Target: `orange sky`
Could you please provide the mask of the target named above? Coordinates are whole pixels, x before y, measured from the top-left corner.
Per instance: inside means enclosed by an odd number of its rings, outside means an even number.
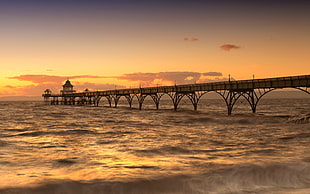
[[[60,1],[29,1],[27,5],[14,0],[10,3],[0,3],[0,21],[1,25],[0,40],[0,96],[25,96],[40,95],[47,87],[58,93],[64,81],[69,77],[78,89],[88,88],[96,90],[143,86],[177,84],[226,80],[229,74],[235,79],[251,79],[253,74],[258,78],[310,74],[310,58],[309,54],[310,36],[310,2],[299,0],[295,1],[289,0],[262,0],[252,1],[240,0],[230,1],[224,0],[214,1],[186,0],[150,1],[127,1],[123,0],[111,1],[73,1],[69,0],[64,3]]]

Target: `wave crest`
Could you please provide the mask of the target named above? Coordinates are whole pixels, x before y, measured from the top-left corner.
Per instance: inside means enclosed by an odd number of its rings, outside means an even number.
[[[102,180],[97,180],[90,183],[66,180],[49,182],[37,187],[19,188],[9,188],[0,190],[1,193],[45,193],[49,194],[56,193],[78,194],[87,193],[91,194],[94,193],[133,194],[158,194],[162,193],[177,194],[191,194],[226,193],[305,193],[310,191],[310,163],[301,163],[278,164],[262,165],[249,164],[241,165],[237,165],[230,168],[219,169],[211,172],[199,175],[183,175],[164,177],[153,179],[142,179],[131,181],[106,182]]]

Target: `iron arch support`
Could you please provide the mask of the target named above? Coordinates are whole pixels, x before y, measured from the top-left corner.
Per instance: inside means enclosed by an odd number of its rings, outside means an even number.
[[[175,92],[173,93],[168,93],[168,94],[170,97],[172,101],[174,106],[174,110],[176,111],[181,100],[185,95],[186,94],[182,93]]]
[[[86,104],[92,104],[93,100],[92,102],[92,97],[90,96],[88,96],[88,98],[86,102]]]
[[[86,96],[83,96],[81,100],[81,102],[83,105],[87,104],[87,100]]]
[[[310,94],[310,88],[306,87],[305,88],[305,89],[298,87],[295,88],[306,93]]]
[[[159,105],[161,97],[165,94],[160,93],[162,94],[155,93],[157,94],[152,94],[150,95],[154,102],[157,110],[159,109]]]
[[[137,95],[139,106],[139,110],[142,110],[142,106],[144,101],[147,96],[146,94],[139,94],[141,95]]]
[[[188,97],[192,104],[194,108],[194,111],[197,111],[197,109],[199,98],[195,92],[191,92],[193,93],[187,93],[186,96]]]
[[[112,107],[112,98],[113,100],[112,96],[108,95],[109,96],[105,96],[108,101],[109,105],[109,107]]]
[[[61,99],[61,105],[66,105],[66,99],[67,98],[63,97]]]
[[[96,96],[93,97],[93,101],[95,107],[96,105],[98,108],[99,104],[100,101],[101,97],[101,96],[96,95]]]
[[[226,104],[227,108],[227,112],[229,116],[230,114],[231,116],[233,108],[236,102],[240,97],[242,95],[239,91],[229,90],[225,90],[223,91],[216,91],[224,100]]]
[[[62,100],[62,104],[65,105],[69,105],[70,101],[71,100],[67,97],[63,97]]]
[[[257,113],[256,112],[257,105],[262,97],[268,93],[276,89],[277,88],[261,88],[263,89],[250,90],[243,92],[242,91],[242,95],[247,101],[251,107],[253,113]]]
[[[45,100],[46,104],[50,104],[52,105],[57,104],[55,103],[56,101],[54,97],[52,98],[51,98],[50,102],[49,99],[46,99],[46,102]]]
[[[51,105],[58,105],[59,103],[58,97],[53,97],[51,101]]]
[[[84,105],[86,100],[84,96],[79,97],[79,100],[77,102],[78,105]]]
[[[128,94],[130,95],[125,95],[125,99],[126,98],[130,108],[132,108],[132,103],[134,95],[132,95]]]
[[[79,105],[81,104],[81,97],[78,97],[77,101],[76,99],[76,104]]]
[[[75,97],[70,97],[70,105],[75,105],[76,101],[75,102]]]
[[[195,92],[187,93],[186,96],[188,97],[192,104],[194,108],[194,111],[197,111],[199,101],[203,95],[207,93],[208,92],[204,92],[198,91],[199,92]]]
[[[119,95],[112,95],[112,99],[114,100],[114,107],[117,108],[118,103],[121,96]]]

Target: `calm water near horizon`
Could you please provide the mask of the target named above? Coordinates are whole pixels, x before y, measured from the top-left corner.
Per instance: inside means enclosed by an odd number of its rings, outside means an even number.
[[[161,193],[195,194],[218,193],[310,193],[310,98],[300,99],[262,99],[257,108],[257,114],[252,114],[249,105],[244,101],[238,101],[231,117],[226,115],[225,101],[215,99],[204,99],[200,102],[197,112],[192,111],[192,106],[188,100],[183,100],[178,111],[172,111],[173,106],[170,101],[162,100],[159,110],[155,110],[153,102],[148,97],[142,111],[137,109],[137,102],[134,102],[133,109],[129,109],[124,98],[120,102],[119,108],[109,108],[103,103],[99,107],[87,106],[54,106],[46,105],[42,102],[0,102],[0,193],[114,193],[118,194]]]

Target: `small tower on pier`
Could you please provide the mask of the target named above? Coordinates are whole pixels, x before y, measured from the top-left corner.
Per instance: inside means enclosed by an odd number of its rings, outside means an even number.
[[[68,94],[76,92],[75,91],[74,89],[73,91],[73,86],[69,80],[67,80],[63,86],[63,90],[60,91],[62,95],[63,94]]]
[[[51,97],[52,91],[50,89],[46,89],[44,92],[44,94],[42,95],[44,98],[45,105],[46,104],[50,103],[49,102],[49,98]]]
[[[42,96],[50,96],[52,92],[50,89],[46,89],[44,92],[44,95]]]

